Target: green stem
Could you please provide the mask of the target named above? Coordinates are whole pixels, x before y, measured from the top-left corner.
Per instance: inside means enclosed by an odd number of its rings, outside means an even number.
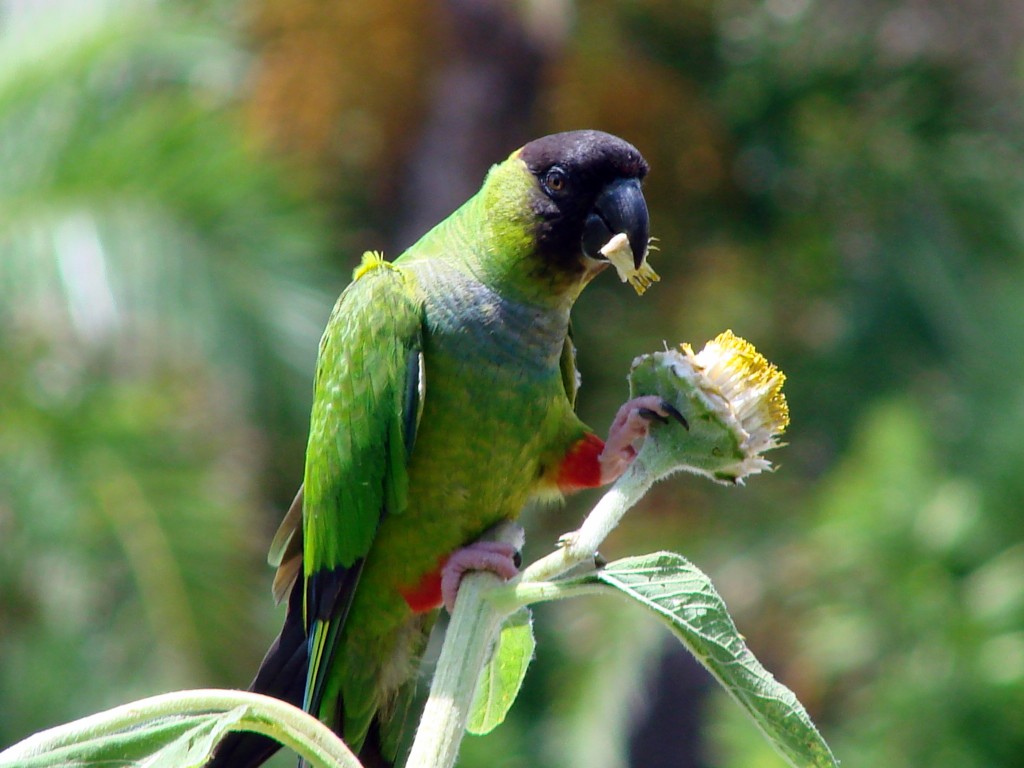
[[[568,578],[553,581],[509,583],[487,593],[486,599],[507,616],[519,609],[533,604],[593,594],[605,594],[608,590],[602,585],[580,579]]]
[[[361,768],[359,761],[338,737],[325,725],[301,710],[276,698],[248,692],[210,689],[183,691],[164,694],[134,702],[41,732],[17,744],[0,754],[0,766],[16,766],[34,756],[72,745],[84,740],[117,733],[137,725],[165,717],[224,713],[244,706],[246,711],[231,730],[251,731],[269,736],[295,751],[301,758],[317,768]]]
[[[502,623],[509,613],[500,610],[485,597],[501,584],[494,575],[486,572],[467,573],[460,584],[454,612],[451,618],[431,685],[430,692],[407,763],[408,768],[450,768],[454,765],[466,727],[477,684],[491,645]]]
[[[593,558],[602,542],[617,525],[624,515],[649,489],[660,475],[650,471],[642,460],[641,454],[602,498],[587,517],[580,529],[563,537],[559,549],[531,565],[522,575],[523,584],[549,581],[585,561]]]
[[[598,547],[623,516],[646,492],[658,476],[647,469],[638,457],[587,517],[580,529],[566,537],[557,551],[531,565],[516,583],[504,586],[490,573],[472,573],[463,579],[431,686],[430,693],[407,764],[411,768],[450,768],[454,765],[465,730],[477,684],[489,650],[504,620],[518,608],[532,603],[603,591],[601,587],[570,579],[558,581],[550,580],[594,556]]]

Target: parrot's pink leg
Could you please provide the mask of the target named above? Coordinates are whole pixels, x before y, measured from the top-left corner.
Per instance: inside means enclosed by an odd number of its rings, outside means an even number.
[[[441,593],[443,602],[449,613],[453,611],[460,584],[463,577],[469,571],[489,571],[506,581],[518,575],[519,552],[513,544],[496,541],[477,541],[453,553],[447,560],[441,570]]]
[[[688,429],[688,425],[685,419],[674,406],[657,396],[642,396],[628,401],[620,407],[609,430],[609,434],[603,449],[598,458],[601,470],[601,485],[616,481],[634,460],[637,454],[634,444],[647,435],[652,421],[659,421],[667,424],[671,417]]]

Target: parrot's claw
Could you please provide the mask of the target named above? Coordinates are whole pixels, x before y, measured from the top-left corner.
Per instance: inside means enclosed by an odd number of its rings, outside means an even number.
[[[662,399],[660,403],[661,409],[670,417],[680,423],[688,432],[690,428],[687,420],[674,405],[666,400]],[[668,423],[667,418],[663,423]]]
[[[601,483],[606,484],[618,479],[635,458],[637,453],[634,443],[646,436],[653,421],[667,425],[672,418],[688,430],[688,423],[681,413],[670,403],[659,397],[650,395],[632,399],[621,406],[609,430],[609,435],[599,459],[601,466]]]
[[[663,424],[668,424],[669,420],[668,417],[650,409],[646,408],[640,408],[638,411],[638,415],[649,421],[657,421]]]
[[[488,571],[505,580],[517,577],[522,560],[520,552],[514,544],[498,541],[477,541],[454,552],[443,566],[441,576],[441,593],[444,604],[450,614],[453,612],[461,580],[468,571]]]

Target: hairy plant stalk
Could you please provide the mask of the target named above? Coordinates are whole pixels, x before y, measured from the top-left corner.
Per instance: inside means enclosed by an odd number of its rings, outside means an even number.
[[[457,599],[431,685],[430,692],[407,763],[407,768],[449,768],[454,765],[465,732],[476,687],[490,648],[504,620],[510,613],[498,608],[486,598],[488,593],[502,586],[495,575],[484,572],[468,573],[460,585]]]
[[[250,692],[208,689],[199,689],[168,693],[140,700],[35,734],[0,754],[0,766],[16,766],[39,754],[43,754],[90,739],[113,734],[163,717],[212,714],[244,709],[244,713],[231,730],[251,731],[271,737],[293,750],[310,765],[316,768],[360,768],[360,762],[329,727],[301,710],[276,698]]]
[[[625,472],[605,494],[588,515],[579,529],[563,537],[557,550],[532,564],[522,574],[522,585],[549,581],[588,560],[592,560],[604,540],[618,524],[626,512],[640,500],[661,475],[651,471],[642,460],[643,456],[638,456]]]
[[[623,516],[644,494],[657,478],[635,461],[588,515],[580,529],[564,538],[559,549],[527,568],[517,582],[505,585],[490,573],[470,573],[463,579],[431,685],[429,696],[407,764],[407,768],[450,768],[454,765],[467,724],[476,688],[490,650],[505,619],[522,606],[541,601],[557,599],[597,590],[592,586],[550,580],[594,556],[598,547]]]

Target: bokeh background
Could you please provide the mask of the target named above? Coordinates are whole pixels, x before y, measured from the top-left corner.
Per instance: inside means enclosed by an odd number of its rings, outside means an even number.
[[[847,766],[962,768],[1020,765],[1024,744],[1024,6],[1017,0],[444,0],[0,0],[0,747],[42,728],[146,695],[184,687],[245,686],[281,620],[270,599],[266,544],[300,479],[316,346],[330,306],[365,248],[399,252],[476,188],[487,167],[530,138],[559,129],[595,127],[625,136],[653,165],[647,188],[663,281],[641,299],[607,274],[587,291],[575,312],[584,417],[602,433],[625,395],[631,357],[684,339],[697,344],[730,327],[786,370],[792,425],[775,473],[733,490],[684,476],[659,485],[605,546],[606,557],[675,548],[712,575],[757,656],[803,700]],[[538,610],[539,653],[509,722],[491,736],[466,741],[463,767],[768,768],[782,765],[751,724],[664,632],[627,605],[595,598]],[[590,493],[563,507],[530,513],[527,560],[540,555],[598,498]]]

